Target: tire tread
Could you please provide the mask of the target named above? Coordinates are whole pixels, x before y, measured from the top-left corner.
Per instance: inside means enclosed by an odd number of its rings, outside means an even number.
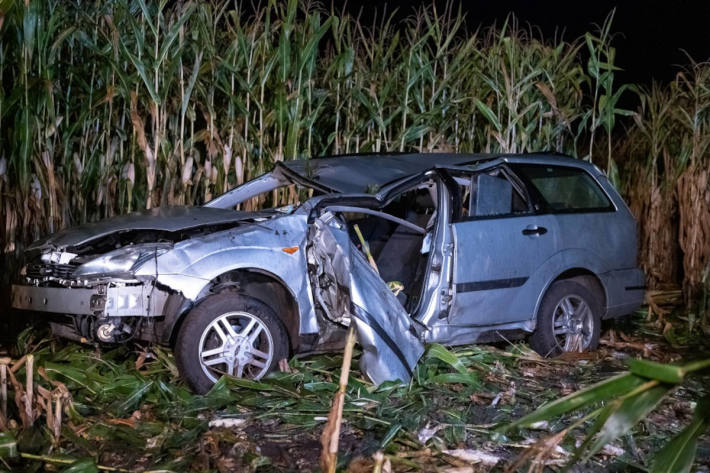
[[[219,315],[232,311],[242,311],[247,312],[261,319],[270,331],[274,345],[274,357],[267,373],[274,370],[280,360],[287,357],[289,352],[288,338],[284,325],[270,306],[258,299],[237,293],[232,290],[224,290],[207,297],[189,312],[179,330],[173,350],[179,373],[192,390],[203,395],[210,390],[214,383],[203,373],[199,359],[199,339],[205,328]]]

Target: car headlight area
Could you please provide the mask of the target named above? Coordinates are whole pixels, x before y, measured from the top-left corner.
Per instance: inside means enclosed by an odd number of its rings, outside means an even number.
[[[152,243],[148,244],[141,244],[123,247],[105,254],[81,265],[74,271],[73,276],[80,279],[90,279],[106,277],[111,277],[130,278],[137,269],[152,259],[156,258],[170,249],[171,245],[167,243]]]

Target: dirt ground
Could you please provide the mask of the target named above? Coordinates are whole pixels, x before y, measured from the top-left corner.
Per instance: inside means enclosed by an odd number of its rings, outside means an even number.
[[[25,330],[6,353],[18,363],[24,353],[34,354],[36,391],[59,392],[66,387],[60,432],[55,419],[38,398],[31,427],[21,415],[23,403],[14,401],[11,381],[9,430],[17,439],[20,456],[6,460],[12,471],[60,471],[76,459],[89,458],[100,466],[136,471],[319,471],[320,436],[337,383],[341,356],[322,355],[290,360],[288,372],[279,372],[260,382],[224,379],[206,396],[192,396],[180,382],[171,355],[162,349],[138,346],[103,351],[41,335],[41,330]],[[541,446],[535,442],[550,437],[584,414],[576,412],[506,436],[494,433],[494,427],[508,423],[548,402],[625,370],[629,358],[640,357],[666,363],[710,357],[710,344],[699,336],[688,337],[683,317],[649,323],[642,312],[626,321],[606,324],[599,351],[549,360],[538,357],[523,343],[453,347],[451,361],[429,350],[417,366],[413,380],[407,385],[388,383],[376,388],[362,378],[355,360],[346,399],[339,455],[339,469],[352,472],[373,472],[373,453],[384,452],[380,471],[433,471],[452,472],[507,471],[521,454]],[[585,463],[577,463],[570,471],[643,471],[653,453],[690,422],[696,401],[710,390],[710,374],[690,377],[629,433],[606,447]],[[517,466],[516,471],[560,471],[584,435],[583,427],[560,439],[540,461]],[[710,472],[710,435],[700,437],[695,467],[697,471]],[[21,385],[26,376],[21,362],[14,375]]]

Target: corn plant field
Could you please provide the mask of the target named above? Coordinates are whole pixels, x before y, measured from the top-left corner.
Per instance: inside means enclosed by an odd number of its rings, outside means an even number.
[[[0,299],[19,266],[23,249],[36,238],[76,224],[158,206],[198,205],[271,169],[276,161],[355,153],[414,152],[561,152],[597,164],[621,191],[638,221],[640,263],[648,274],[649,304],[629,322],[606,325],[600,352],[553,360],[542,359],[521,343],[457,348],[429,347],[409,384],[372,385],[354,372],[346,388],[338,468],[348,472],[425,471],[557,471],[586,451],[589,461],[575,471],[666,471],[663,444],[684,428],[708,429],[708,376],[688,367],[709,355],[710,319],[710,64],[690,58],[670,83],[620,84],[615,59],[613,13],[581,37],[544,37],[512,16],[500,24],[473,28],[455,4],[417,9],[402,23],[383,7],[370,23],[318,4],[271,0],[246,9],[238,1],[148,1],[0,0]],[[52,338],[40,330],[28,329],[0,348],[0,471],[249,471],[318,471],[319,437],[335,391],[341,355],[322,355],[293,360],[259,382],[224,377],[207,396],[192,395],[178,380],[173,357],[158,347],[133,344],[103,352]],[[615,415],[603,394],[588,398],[609,409],[556,411],[526,424],[536,407],[628,369],[626,359],[640,357],[678,365],[674,376],[656,379],[642,366],[629,375],[649,390],[621,394],[621,402],[653,394],[653,406],[618,438],[598,446],[588,444],[599,420]],[[710,442],[700,429],[691,439],[697,443],[696,467],[705,473],[710,462]]]
[[[2,0],[0,6],[0,204],[4,224],[0,226],[0,244],[8,260],[35,237],[77,223],[159,205],[196,205],[269,169],[275,161],[359,152],[410,151],[501,152],[556,151],[591,161],[605,170],[627,197],[640,225],[641,260],[652,287],[682,286],[688,299],[702,292],[710,256],[710,218],[707,168],[710,156],[710,66],[690,60],[671,83],[640,87],[615,81],[613,15],[581,38],[541,38],[533,27],[522,27],[512,16],[503,24],[470,30],[454,3],[445,9],[427,8],[414,12],[407,22],[395,24],[384,8],[370,25],[336,11],[272,1],[246,14],[230,2],[147,3],[143,0],[100,2]],[[617,105],[623,95],[637,97],[640,106],[630,111]]]

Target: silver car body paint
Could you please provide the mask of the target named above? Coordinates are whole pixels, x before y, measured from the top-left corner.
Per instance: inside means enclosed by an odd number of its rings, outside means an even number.
[[[63,230],[33,244],[27,249],[60,249],[72,246],[76,246],[114,234],[118,232],[148,230],[168,232],[182,231],[203,226],[235,223],[247,219],[252,219],[259,214],[214,208],[198,207],[162,207],[128,214]]]
[[[355,322],[363,352],[360,368],[376,383],[393,379],[408,380],[426,341],[455,345],[485,340],[488,334],[506,331],[534,331],[537,311],[547,288],[561,275],[581,270],[595,275],[604,293],[604,317],[615,317],[634,311],[643,301],[644,275],[636,266],[635,222],[624,202],[600,170],[585,161],[546,155],[515,156],[438,154],[434,155],[356,156],[277,163],[273,171],[232,190],[200,207],[158,208],[68,229],[35,243],[28,251],[41,254],[50,274],[12,287],[14,308],[95,316],[99,319],[140,317],[181,316],[169,302],[172,296],[182,297],[188,307],[209,295],[213,282],[226,273],[243,271],[265,275],[281,283],[291,295],[298,314],[297,336],[319,336]],[[574,213],[537,212],[500,218],[451,220],[454,210],[450,173],[463,173],[463,177],[521,164],[573,167],[586,171],[613,202],[613,211]],[[337,214],[362,204],[370,212],[379,210],[398,194],[425,179],[435,183],[436,215],[423,238],[422,253],[428,255],[418,304],[408,313],[354,245]],[[128,276],[82,281],[71,277],[72,262],[80,248],[91,247],[104,239],[143,231],[168,236],[191,232],[145,260]],[[323,195],[313,197],[294,210],[242,212],[231,209],[252,197],[290,183],[313,188]],[[523,234],[524,230],[545,227],[546,234]]]
[[[305,248],[308,225],[305,208],[293,213],[210,234],[200,238],[190,239],[176,243],[171,251],[157,258],[157,271],[142,267],[135,273],[137,277],[157,274],[156,281],[192,300],[196,300],[214,279],[227,272],[238,270],[256,270],[276,278],[288,288],[297,304],[300,317],[300,334],[318,332],[305,259]],[[288,254],[284,249],[298,247],[297,251]]]
[[[166,293],[149,284],[127,285],[109,284],[98,289],[80,288],[69,289],[56,287],[42,288],[42,297],[36,297],[36,288],[32,286],[17,286],[13,293],[12,306],[24,306],[29,310],[53,312],[63,312],[81,315],[93,315],[99,310],[107,317],[118,317],[133,316],[140,314],[150,317],[160,316],[167,297]]]
[[[414,367],[424,351],[424,346],[416,332],[413,321],[405,311],[401,304],[359,251],[351,245],[352,252],[350,279],[351,304],[360,344],[363,352],[360,358],[360,368],[376,385],[388,380],[399,380],[407,382],[411,378]]]
[[[334,278],[331,284],[323,285],[315,289],[316,294],[324,290],[327,294],[317,298],[332,321],[350,324],[354,320],[360,345],[363,351],[360,360],[360,368],[376,385],[388,380],[409,381],[413,369],[425,348],[413,328],[413,321],[385,283],[350,240],[345,224],[337,219],[331,211],[327,211],[315,221],[310,232],[310,260],[331,270]],[[344,307],[339,304],[342,299],[349,301]],[[348,310],[350,314],[338,313],[338,310]],[[345,289],[345,295],[342,290],[335,291],[336,287]]]
[[[437,153],[433,154],[395,154],[382,156],[343,156],[335,158],[329,158],[306,160],[296,160],[279,163],[277,169],[284,168],[298,175],[311,178],[320,185],[337,192],[345,194],[371,193],[385,187],[390,184],[427,171],[438,166],[458,166],[477,163],[483,160],[493,159],[494,155],[476,154],[460,154]],[[383,158],[387,161],[385,165],[381,164]]]

